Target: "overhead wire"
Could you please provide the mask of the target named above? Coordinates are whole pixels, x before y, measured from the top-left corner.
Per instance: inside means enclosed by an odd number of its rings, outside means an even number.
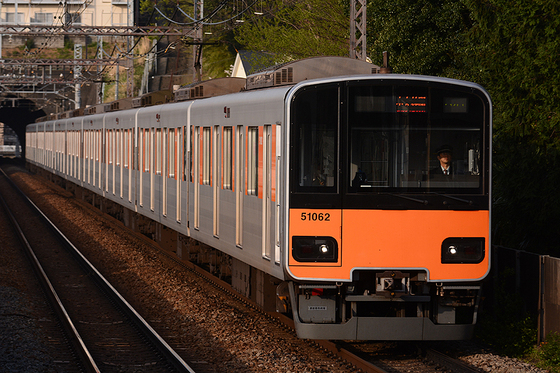
[[[154,17],[156,11],[168,22],[168,25],[173,24],[184,26],[197,26],[195,25],[210,26],[226,23],[243,15],[260,0],[255,0],[244,9],[233,16],[225,20],[217,22],[208,22],[230,2],[230,0],[223,0],[207,15],[197,20],[181,9],[177,2],[174,13],[171,18],[167,16],[158,8],[156,3],[153,8],[148,22],[149,24]],[[96,56],[99,52],[99,48],[101,48],[102,53],[110,59],[114,58],[115,53],[121,54],[113,63],[107,64],[98,72],[93,73],[88,70],[92,78],[101,78],[108,68],[111,68],[118,63],[120,56],[133,56],[130,58],[137,59],[144,58],[150,53],[152,53],[157,44],[153,46],[145,53],[134,56],[134,50],[140,41],[139,37],[132,46],[125,51],[120,48],[118,44],[114,44],[112,51],[108,53],[104,50],[102,45],[97,45]],[[51,44],[56,36],[56,29],[53,28],[49,35],[45,36],[45,41],[39,49],[33,52],[33,54],[39,54]],[[66,19],[68,12],[64,8],[63,4],[59,3],[58,10],[53,19],[59,19],[62,26],[66,26]],[[84,2],[82,7],[76,12],[72,14],[72,18],[83,13],[93,1],[89,0]],[[178,11],[193,22],[183,23],[173,20],[177,14]],[[165,50],[154,52],[157,54],[162,54],[167,53],[169,49],[176,45],[178,41],[171,43]],[[158,42],[164,37],[160,36]],[[197,28],[194,27],[190,34]]]
[[[235,15],[225,20],[217,22],[205,22],[202,20],[211,18],[218,12],[215,12],[210,15],[199,20],[197,20],[182,10],[178,5],[176,6],[179,11],[193,22],[182,23],[182,22],[175,21],[171,18],[167,17],[157,6],[154,6],[157,12],[169,22],[179,25],[183,26],[196,25],[210,26],[222,24],[226,23],[241,16],[254,6],[259,0],[255,0],[244,9]],[[217,7],[223,8],[228,1],[224,1]]]

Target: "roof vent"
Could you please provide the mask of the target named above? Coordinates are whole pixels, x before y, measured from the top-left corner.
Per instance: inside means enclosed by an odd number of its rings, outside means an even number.
[[[313,57],[267,68],[247,77],[246,89],[254,89],[284,85],[288,85],[300,82],[305,80],[337,76],[379,73],[379,66],[364,61],[342,57]]]
[[[191,83],[180,88],[174,92],[175,101],[180,101],[191,100],[197,98],[205,98],[238,92],[244,89],[246,80],[242,78],[227,77],[229,78],[223,78],[213,79],[201,82]]]

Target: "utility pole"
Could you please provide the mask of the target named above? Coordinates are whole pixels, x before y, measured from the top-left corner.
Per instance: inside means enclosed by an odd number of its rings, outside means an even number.
[[[202,22],[193,26],[195,27],[193,47],[193,65],[194,69],[193,74],[193,82],[197,82],[201,80],[201,69],[202,47],[202,41],[203,33]],[[194,17],[195,21],[202,20],[203,16],[203,0],[194,0]]]
[[[78,81],[75,84],[75,109],[79,109],[81,106],[81,84],[79,81],[82,75],[82,66],[76,65],[74,68],[74,79]],[[82,44],[74,44],[74,58],[81,60],[82,58]]]
[[[99,104],[103,102],[104,90],[104,85],[103,78],[101,74],[102,73],[102,69],[101,65],[96,67],[97,71],[97,75],[100,79],[102,81],[101,83],[97,83],[97,98],[96,103]],[[97,57],[100,61],[104,58],[103,49],[103,37],[101,36],[97,36]]]
[[[367,49],[366,48],[366,0],[351,0],[350,15],[350,58],[357,59],[365,61]]]
[[[126,58],[127,74],[127,97],[133,97],[134,83],[134,63],[133,54],[134,36],[128,36],[126,40],[127,40],[127,54]],[[127,26],[132,26],[134,17],[133,0],[127,0]]]

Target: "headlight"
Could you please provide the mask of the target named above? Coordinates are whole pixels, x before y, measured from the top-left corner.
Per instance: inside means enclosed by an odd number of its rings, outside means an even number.
[[[485,256],[485,238],[448,238],[443,241],[441,251],[441,263],[481,263]]]
[[[337,242],[334,238],[329,237],[294,236],[292,239],[292,254],[295,260],[299,262],[337,262],[338,258],[338,247]]]

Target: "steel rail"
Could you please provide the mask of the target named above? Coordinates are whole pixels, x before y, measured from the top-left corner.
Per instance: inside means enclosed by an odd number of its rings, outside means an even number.
[[[92,277],[107,293],[112,299],[136,325],[167,360],[178,372],[196,373],[165,341],[144,319],[85,257],[56,226],[38,207],[38,206],[17,187],[4,171],[0,170],[14,188],[41,217],[46,224],[59,236],[63,243],[72,253],[82,266],[87,269]],[[96,373],[100,370],[92,370]]]
[[[25,249],[26,255],[30,258],[32,266],[43,289],[61,323],[74,350],[78,355],[85,371],[98,373],[100,371],[92,356],[68,314],[58,295],[40,263],[21,228],[4,199],[0,194],[0,203],[3,207],[12,225],[17,233],[18,237]],[[12,182],[2,169],[1,171],[7,181]]]

